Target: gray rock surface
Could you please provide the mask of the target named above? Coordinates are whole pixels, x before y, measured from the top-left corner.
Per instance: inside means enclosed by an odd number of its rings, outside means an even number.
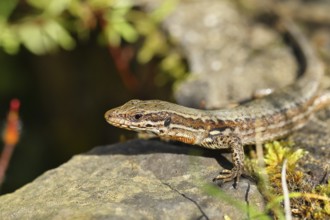
[[[245,219],[251,214],[230,204],[226,199],[220,199],[213,195],[207,193],[206,188],[211,185],[221,192],[226,193],[230,198],[255,207],[261,211],[263,204],[263,198],[258,192],[255,185],[243,178],[240,182],[238,189],[234,189],[231,183],[225,184],[220,188],[212,183],[212,179],[218,172],[220,167],[218,161],[226,161],[221,155],[211,151],[184,145],[178,145],[156,141],[133,140],[125,143],[96,148],[86,154],[76,156],[66,163],[59,167],[49,171],[15,192],[0,197],[0,219],[4,220],[9,219],[222,219],[226,215],[234,219]]]
[[[255,92],[260,89],[272,88],[273,89],[289,84],[295,79],[296,71],[296,65],[294,57],[291,53],[290,48],[285,46],[282,42],[282,37],[269,27],[255,21],[242,12],[233,1],[225,0],[220,1],[216,0],[209,0],[205,1],[185,1],[181,2],[176,10],[166,20],[164,25],[170,34],[178,41],[184,52],[191,74],[188,80],[179,85],[175,93],[175,97],[178,103],[188,106],[210,109],[222,107],[227,105],[231,102],[250,99]]]

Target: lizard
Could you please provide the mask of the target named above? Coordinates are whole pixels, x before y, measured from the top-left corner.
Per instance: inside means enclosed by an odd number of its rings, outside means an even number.
[[[301,66],[302,75],[292,84],[275,91],[268,95],[237,106],[233,108],[212,110],[204,110],[191,108],[160,100],[131,100],[121,106],[108,110],[105,114],[106,121],[114,126],[139,132],[147,132],[165,140],[177,141],[210,149],[230,149],[234,168],[222,170],[213,180],[220,184],[233,180],[237,183],[244,170],[244,150],[243,146],[270,141],[284,137],[305,125],[313,113],[330,103],[330,92],[321,93],[319,87],[324,71],[324,67],[314,50],[298,27],[292,21],[284,20],[277,23],[280,32],[290,39],[293,48],[297,55],[297,59]]]

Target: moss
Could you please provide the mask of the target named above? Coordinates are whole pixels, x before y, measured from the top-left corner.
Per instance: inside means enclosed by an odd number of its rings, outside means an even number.
[[[299,166],[300,161],[308,153],[301,149],[295,150],[292,148],[293,144],[289,142],[279,142],[275,141],[275,142],[265,144],[264,161],[263,159],[264,165],[262,166],[258,165],[257,158],[251,159],[247,161],[247,169],[254,174],[259,181],[259,188],[265,196],[268,201],[267,207],[271,210],[273,214],[279,218],[283,218],[282,207],[283,193],[281,181],[281,172],[283,163],[285,159],[287,160],[286,179],[288,187],[290,199],[292,215],[304,219],[324,219],[330,217],[330,183],[326,184],[320,184],[316,185],[312,180],[310,175],[306,174]]]

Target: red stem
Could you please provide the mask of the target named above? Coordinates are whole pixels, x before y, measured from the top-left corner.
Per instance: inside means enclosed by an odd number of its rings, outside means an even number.
[[[130,70],[130,62],[133,56],[133,53],[131,48],[127,47],[123,48],[119,47],[113,47],[109,45],[108,48],[111,55],[113,59],[119,74],[126,88],[130,90],[135,92],[137,89],[138,85],[138,81],[137,79]]]
[[[3,151],[1,155],[0,156],[0,187],[4,181],[5,178],[5,174],[8,167],[8,165],[10,161],[13,151],[16,145],[6,144],[3,149]]]

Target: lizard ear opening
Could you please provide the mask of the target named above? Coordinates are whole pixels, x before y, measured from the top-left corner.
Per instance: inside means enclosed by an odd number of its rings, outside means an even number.
[[[170,125],[171,121],[171,117],[167,117],[164,122],[164,126],[167,127]]]

